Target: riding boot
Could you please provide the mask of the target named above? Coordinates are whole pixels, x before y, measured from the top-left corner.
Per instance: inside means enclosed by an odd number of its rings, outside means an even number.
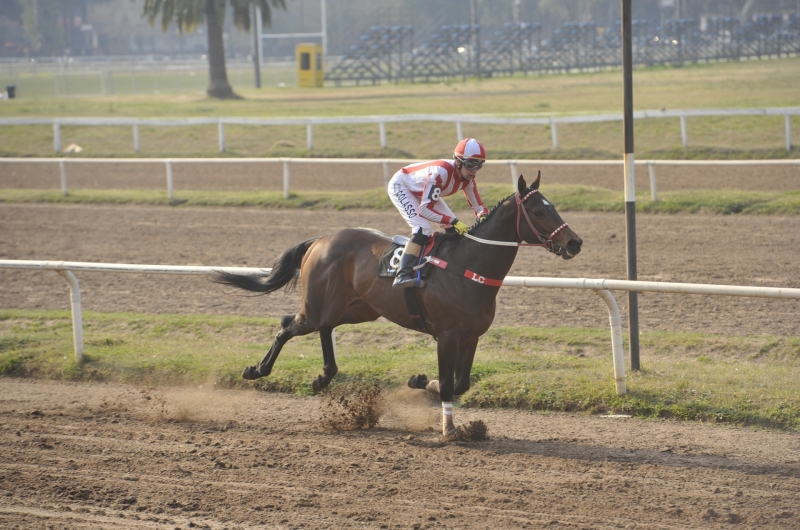
[[[415,276],[415,272],[413,268],[418,260],[418,256],[404,252],[401,258],[400,263],[399,271],[393,283],[392,287],[396,289],[402,289],[414,287],[424,287],[426,283],[422,280],[420,280],[418,286]]]

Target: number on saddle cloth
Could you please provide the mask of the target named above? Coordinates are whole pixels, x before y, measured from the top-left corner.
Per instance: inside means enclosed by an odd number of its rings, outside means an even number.
[[[389,245],[383,253],[379,261],[378,272],[378,277],[395,277],[399,270],[400,262],[403,252],[405,243],[409,238],[402,239],[398,236],[393,237],[393,243]],[[433,247],[434,238],[429,238],[428,242],[423,249],[420,259],[429,253]],[[423,279],[425,272],[431,267],[427,264],[417,271]]]

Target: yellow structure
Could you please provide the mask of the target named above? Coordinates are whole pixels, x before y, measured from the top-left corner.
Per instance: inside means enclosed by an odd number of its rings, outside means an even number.
[[[296,45],[297,81],[299,87],[323,87],[324,75],[322,61],[322,46],[317,44],[309,43],[304,43]]]

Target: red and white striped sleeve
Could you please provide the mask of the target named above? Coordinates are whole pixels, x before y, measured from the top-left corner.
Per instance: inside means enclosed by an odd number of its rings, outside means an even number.
[[[475,179],[473,179],[462,189],[470,206],[478,218],[489,213],[482,200],[478,191]]]

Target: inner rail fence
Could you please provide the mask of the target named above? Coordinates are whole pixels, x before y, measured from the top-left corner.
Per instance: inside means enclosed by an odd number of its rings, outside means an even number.
[[[549,125],[553,150],[558,148],[558,125],[622,121],[624,116],[620,114],[532,117],[507,117],[472,115],[446,115],[430,114],[329,117],[244,118],[238,117],[194,118],[111,118],[89,117],[39,118],[0,118],[0,126],[29,125],[51,125],[53,129],[53,146],[56,153],[61,152],[61,126],[131,126],[133,133],[133,146],[135,153],[140,151],[139,127],[167,127],[217,125],[219,152],[226,152],[225,125],[256,126],[307,126],[307,149],[313,149],[313,129],[315,125],[377,124],[381,149],[387,147],[386,130],[387,123],[413,122],[443,122],[455,124],[457,142],[464,138],[463,123],[502,125]],[[680,120],[682,143],[684,147],[688,147],[687,118],[696,117],[761,115],[766,116],[784,116],[786,150],[791,152],[792,138],[791,117],[800,115],[800,107],[776,107],[770,108],[712,109],[666,110],[648,110],[634,112],[634,119],[676,118]]]
[[[167,195],[170,201],[175,199],[174,189],[173,164],[231,164],[235,163],[278,164],[283,165],[283,199],[289,199],[291,186],[291,164],[352,164],[382,166],[383,172],[383,186],[387,185],[393,174],[390,167],[404,166],[420,161],[407,159],[280,158],[166,158],[162,159],[148,158],[144,159],[136,158],[123,159],[111,158],[0,158],[0,164],[11,163],[25,163],[58,164],[62,196],[68,196],[67,164],[161,164],[165,166]],[[759,166],[796,165],[800,170],[800,159],[778,159],[774,160],[637,160],[634,165],[647,166],[652,200],[658,201],[656,166]],[[488,160],[485,165],[509,165],[512,187],[516,187],[519,165],[582,166],[595,166],[600,165],[623,166],[624,160],[543,160]]]
[[[795,299],[800,299],[800,289],[704,284],[635,281],[603,279],[506,276],[502,286],[591,290],[603,299],[608,309],[611,334],[612,354],[616,391],[619,396],[627,393],[620,310],[611,290],[726,296]],[[73,271],[186,275],[206,275],[219,270],[236,273],[267,273],[272,269],[230,267],[118,264],[81,262],[17,260],[0,260],[0,268],[55,271],[64,277],[69,283],[73,329],[73,341],[76,360],[82,362],[85,352],[83,335],[81,291],[79,283]],[[334,353],[336,353],[336,341],[334,332]]]

